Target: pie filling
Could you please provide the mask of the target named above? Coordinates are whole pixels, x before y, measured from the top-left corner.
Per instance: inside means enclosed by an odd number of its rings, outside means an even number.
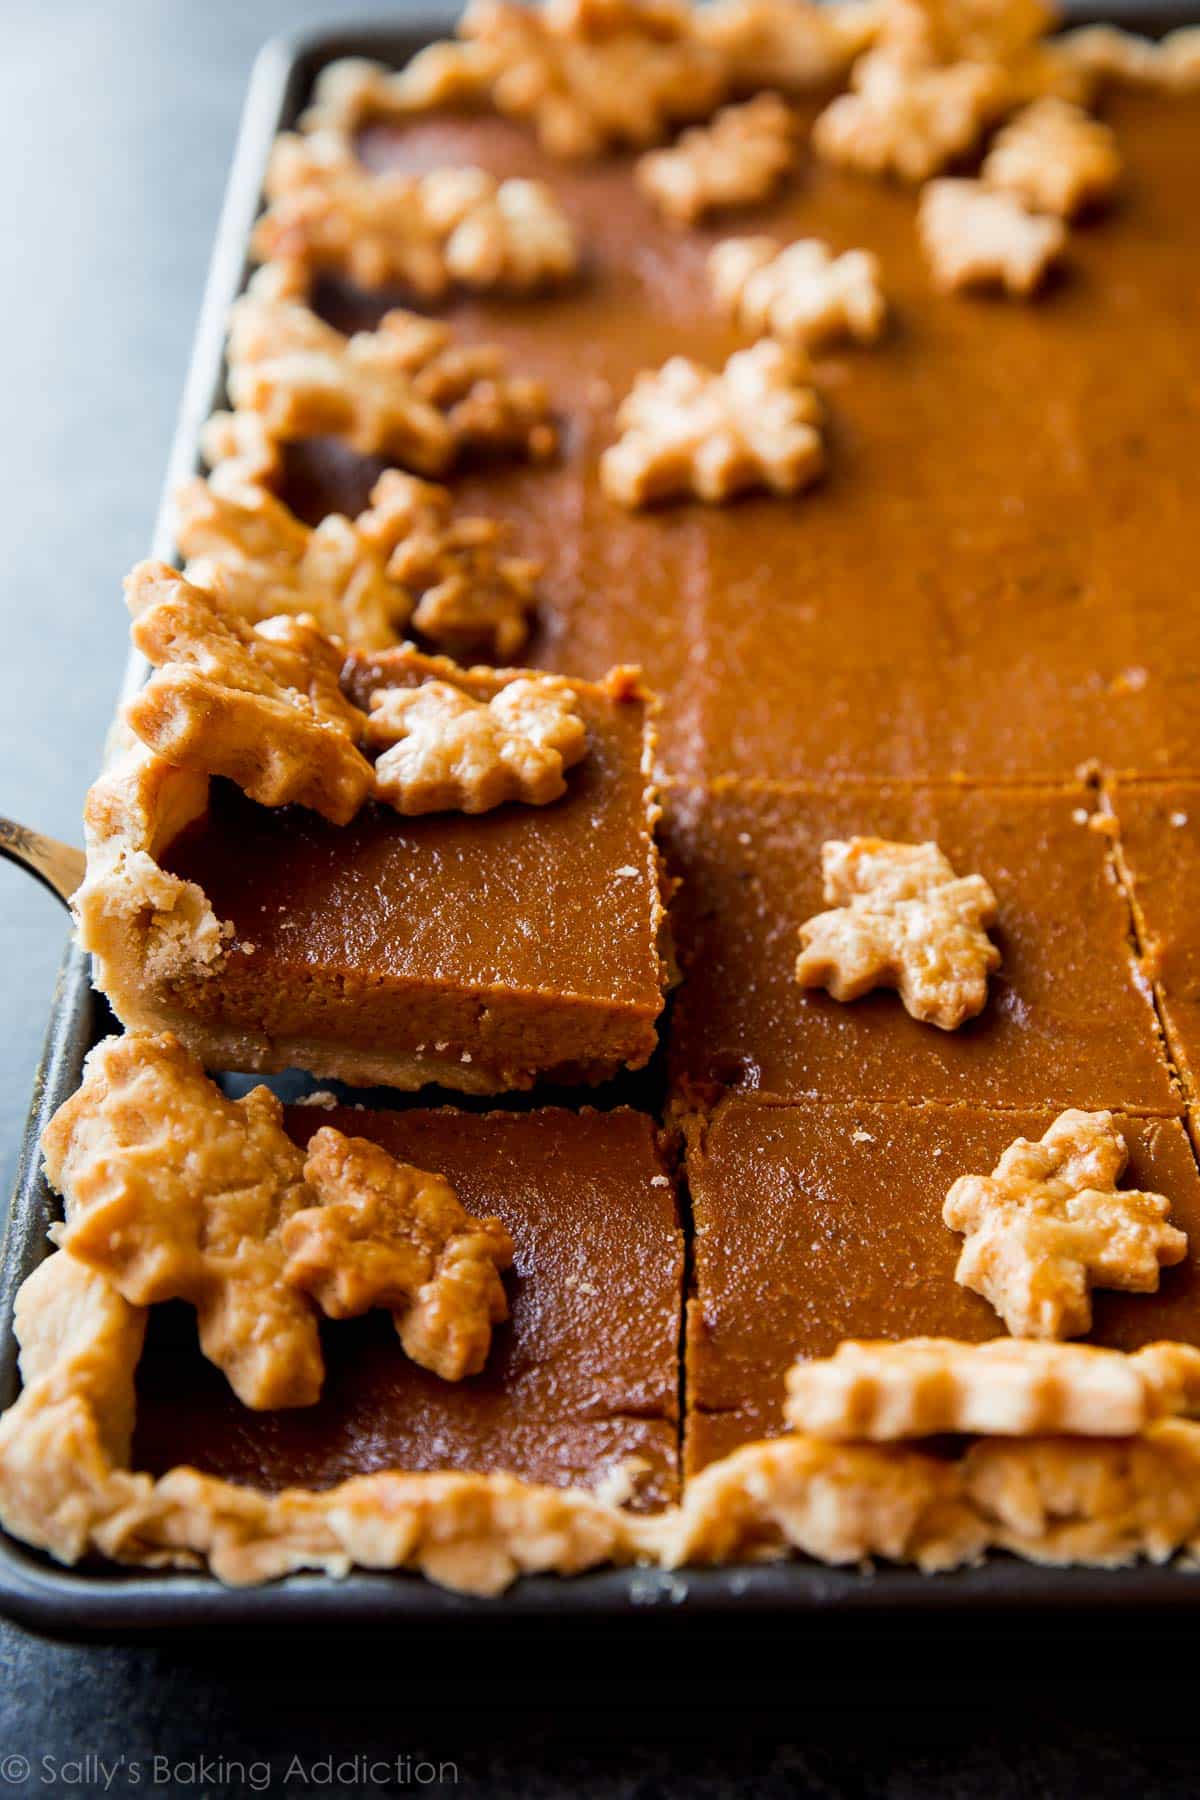
[[[670,1056],[674,1084],[681,1094],[715,1098],[728,1085],[785,1099],[962,1102],[1008,1107],[1053,1104],[1177,1112],[1180,1104],[1163,1052],[1159,1024],[1131,934],[1128,900],[1117,878],[1113,841],[1094,795],[1083,786],[985,788],[972,785],[871,786],[726,785],[718,791],[676,790],[667,796],[665,830],[671,865],[682,878],[673,918],[683,981],[672,1021]],[[821,909],[821,845],[846,838],[865,826],[886,839],[937,843],[956,868],[985,872],[999,908],[991,935],[1001,954],[983,1010],[951,1031],[931,1030],[881,988],[847,1004],[789,979],[763,979],[764,970],[786,972],[800,947],[799,927]]]

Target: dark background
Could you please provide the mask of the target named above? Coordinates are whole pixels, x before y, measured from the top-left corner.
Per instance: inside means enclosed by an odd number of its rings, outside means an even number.
[[[1091,1620],[878,1627],[864,1618],[847,1634],[821,1622],[701,1629],[648,1618],[637,1633],[579,1635],[567,1624],[339,1642],[322,1633],[280,1642],[107,1647],[56,1646],[0,1625],[0,1792],[208,1794],[406,1792],[527,1796],[792,1795],[1195,1795],[1194,1631],[1185,1612],[1170,1624],[1101,1613]],[[127,641],[120,578],[146,552],[252,54],[268,35],[314,24],[420,14],[410,5],[287,0],[5,0],[0,68],[0,240],[6,252],[0,490],[3,626],[0,655],[0,810],[71,841],[111,715]],[[66,922],[54,901],[18,872],[0,863],[0,967],[6,1004],[0,1054],[0,1176],[7,1191]],[[456,1763],[459,1784],[438,1788],[414,1765],[423,1755]],[[315,1759],[330,1754],[360,1762],[329,1774]],[[285,1778],[293,1754],[308,1773]]]

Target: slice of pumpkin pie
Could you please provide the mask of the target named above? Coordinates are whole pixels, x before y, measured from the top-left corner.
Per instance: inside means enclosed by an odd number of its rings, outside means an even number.
[[[75,900],[82,944],[94,954],[95,979],[126,1026],[172,1031],[210,1066],[250,1071],[301,1067],[321,1076],[414,1089],[433,1083],[476,1094],[531,1087],[536,1080],[594,1082],[649,1061],[666,983],[649,696],[628,669],[593,683],[512,670],[466,669],[403,646],[372,656],[351,653],[295,618],[250,625],[164,566],[145,565],[130,581],[135,641],[159,666],[126,711],[130,744],[93,788],[87,804],[88,875]]]

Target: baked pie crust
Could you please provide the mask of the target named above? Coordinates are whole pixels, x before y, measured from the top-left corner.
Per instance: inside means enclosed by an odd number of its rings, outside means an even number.
[[[1131,1354],[1085,1345],[998,1338],[975,1344],[947,1338],[915,1338],[898,1341],[842,1341],[833,1357],[796,1363],[788,1374],[787,1421],[794,1429],[832,1440],[886,1442],[956,1433],[984,1436],[1025,1437],[1047,1434],[1092,1437],[1133,1437],[1163,1416],[1196,1413],[1200,1402],[1200,1349],[1186,1344],[1158,1342]]]
[[[338,1320],[386,1306],[407,1356],[449,1382],[480,1372],[492,1343],[492,1327],[509,1316],[500,1274],[512,1262],[512,1242],[498,1218],[472,1218],[442,1175],[399,1162],[378,1145],[324,1126],[302,1152],[284,1132],[282,1103],[261,1086],[236,1101],[223,1095],[174,1036],[131,1033],[101,1041],[86,1059],[81,1087],[58,1110],[41,1138],[47,1177],[65,1199],[66,1220],[52,1234],[61,1249],[107,1279],[131,1305],[183,1299],[196,1309],[200,1349],[223,1373],[241,1402],[254,1411],[313,1405],[325,1379],[317,1312]]]
[[[681,355],[670,358],[660,369],[639,374],[616,415],[621,436],[604,452],[600,467],[601,485],[612,500],[630,509],[690,496],[718,505],[745,491],[763,487],[779,495],[795,493],[814,482],[824,470],[823,407],[810,382],[811,368],[801,350],[766,339],[731,356],[719,374]]]
[[[450,491],[396,469],[386,469],[370,491],[369,506],[354,518],[328,512],[314,528],[303,523],[270,488],[270,464],[254,478],[233,437],[230,460],[222,463],[223,433],[210,433],[216,468],[207,480],[197,477],[182,485],[175,497],[176,529],[187,581],[212,591],[225,609],[252,624],[283,614],[311,615],[321,631],[357,649],[382,649],[403,641],[407,628],[449,655],[479,654],[509,664],[526,643],[537,604],[540,562],[511,554],[511,531],[502,521],[483,517],[453,517]],[[224,415],[241,427],[256,415]]]
[[[527,293],[565,280],[575,271],[578,253],[571,227],[550,189],[543,182],[516,178],[500,181],[479,167],[445,167],[417,175],[373,174],[359,161],[349,136],[327,129],[308,135],[284,133],[275,141],[265,185],[268,207],[255,228],[251,248],[264,263],[280,264],[301,292],[320,272],[339,272],[366,289],[400,285],[429,301],[441,298],[456,284],[469,289]]]
[[[1162,1563],[1180,1551],[1194,1553],[1200,1533],[1200,1427],[1188,1421],[1166,1419],[1129,1438],[983,1438],[972,1441],[958,1459],[947,1459],[914,1447],[832,1443],[800,1435],[745,1445],[692,1478],[679,1509],[635,1525],[636,1536],[667,1566],[776,1559],[793,1552],[835,1564],[861,1564],[878,1558],[911,1563],[928,1575],[979,1561],[993,1548],[1045,1565],[1123,1567],[1142,1557]]]
[[[488,97],[498,111],[531,123],[549,154],[567,158],[594,157],[615,144],[648,145],[664,137],[671,125],[704,117],[721,101],[728,81],[722,58],[703,41],[687,0],[547,0],[544,6],[521,5],[520,0],[471,0],[459,24],[459,36],[491,55],[493,70]]]
[[[635,176],[638,186],[668,220],[686,227],[713,211],[763,202],[785,179],[795,159],[796,121],[788,108],[776,94],[765,93],[746,103],[723,108],[708,125],[689,128],[671,148],[647,152],[636,164]]]
[[[962,1175],[949,1190],[943,1210],[944,1223],[965,1236],[954,1278],[991,1302],[1013,1336],[1054,1339],[1084,1335],[1092,1326],[1091,1286],[1146,1292],[1158,1290],[1160,1269],[1180,1263],[1188,1253],[1188,1235],[1167,1221],[1170,1199],[1156,1192],[1116,1188],[1129,1154],[1110,1113],[1088,1113],[1072,1109],[1060,1115],[1036,1144],[1020,1137],[1008,1147],[990,1175]]]
[[[304,131],[332,129],[350,133],[369,123],[409,118],[415,113],[444,107],[461,109],[488,104],[497,61],[486,45],[438,40],[422,49],[401,71],[367,58],[341,58],[327,65],[317,77],[311,103],[300,119]]]
[[[1001,953],[986,935],[998,912],[996,897],[984,877],[974,873],[960,878],[936,843],[907,844],[870,837],[826,841],[822,849],[823,893],[830,910],[809,918],[800,928],[801,949],[794,975],[801,986],[824,986],[836,1001],[852,1002],[879,986],[895,987],[908,1014],[945,1030],[955,1030],[986,1005],[988,976],[1001,964]]]
[[[259,415],[262,436],[252,440],[251,460],[263,464],[260,441],[285,443],[316,435],[338,437],[361,455],[381,455],[421,474],[441,474],[466,452],[549,458],[559,442],[548,394],[538,380],[509,374],[504,353],[494,345],[458,345],[448,324],[396,308],[386,313],[375,330],[345,335],[305,306],[288,266],[264,263],[232,310],[228,347],[228,386],[236,412]],[[206,455],[231,447],[236,458],[245,457],[244,442],[227,426]]]
[[[1108,24],[1083,25],[1063,34],[1056,42],[1060,54],[1087,75],[1103,83],[1126,83],[1175,93],[1194,92],[1200,89],[1200,26],[1181,26],[1156,41]]]
[[[1017,195],[968,178],[947,178],[929,182],[922,192],[919,214],[919,231],[936,287],[944,292],[997,288],[1016,298],[1029,299],[1039,290],[1051,269],[1061,260],[1068,239],[1065,227],[1058,217],[1032,211]]]
[[[715,246],[707,262],[710,283],[716,302],[747,330],[757,335],[768,334],[810,351],[844,339],[871,344],[881,336],[887,320],[887,304],[881,288],[879,260],[869,252],[853,249],[835,257],[821,240],[802,239],[785,246],[770,236],[727,239]]]

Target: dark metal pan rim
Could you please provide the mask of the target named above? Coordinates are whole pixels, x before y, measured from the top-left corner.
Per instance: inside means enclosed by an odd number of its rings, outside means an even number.
[[[0,1533],[0,1611],[34,1629],[64,1636],[103,1636],[260,1628],[270,1631],[306,1623],[369,1629],[407,1621],[602,1620],[796,1614],[902,1616],[985,1612],[1090,1613],[1102,1608],[1164,1612],[1192,1605],[1198,1590],[1186,1564],[1101,1570],[1051,1568],[996,1554],[979,1566],[931,1576],[906,1567],[880,1565],[872,1571],[837,1569],[803,1560],[713,1569],[606,1569],[573,1577],[525,1576],[497,1600],[450,1593],[413,1574],[356,1572],[339,1581],[320,1574],[294,1575],[266,1586],[232,1589],[203,1574],[63,1567]],[[170,497],[177,485],[196,471],[199,429],[222,397],[224,330],[229,306],[245,280],[249,234],[259,206],[265,159],[276,132],[292,122],[318,68],[338,57],[358,54],[398,65],[450,28],[456,10],[445,9],[402,31],[370,23],[284,34],[267,43],[255,63],[213,253],[153,543],[154,556],[174,560]],[[103,1001],[91,991],[86,957],[72,944],[60,966],[25,1130],[0,1264],[0,1408],[11,1403],[19,1385],[12,1321],[15,1292],[46,1251],[46,1227],[55,1209],[41,1173],[39,1138],[52,1113],[78,1084],[83,1057],[109,1024]],[[1148,5],[1094,0],[1067,9],[1070,20],[1109,21],[1152,34],[1197,20],[1196,0]],[[122,696],[140,685],[145,666],[135,656],[128,666]]]

